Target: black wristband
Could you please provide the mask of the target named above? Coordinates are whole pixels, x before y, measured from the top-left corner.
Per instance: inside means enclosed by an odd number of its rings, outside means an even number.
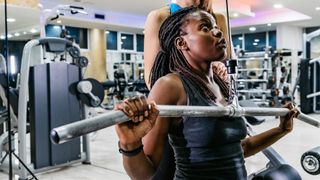
[[[120,145],[120,141],[118,141],[119,151],[120,153],[126,156],[130,157],[138,155],[142,150],[143,152],[143,144],[142,144],[137,148],[133,150],[129,151],[127,151],[121,148]]]

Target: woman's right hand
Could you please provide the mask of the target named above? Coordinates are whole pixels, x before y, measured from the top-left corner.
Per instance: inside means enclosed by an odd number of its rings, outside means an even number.
[[[129,151],[138,148],[142,143],[141,139],[151,130],[155,123],[157,117],[159,113],[154,102],[148,103],[145,96],[138,96],[124,100],[122,103],[115,105],[115,110],[122,110],[128,117],[131,121],[126,122],[116,125],[116,131],[119,138],[120,145],[122,149]]]

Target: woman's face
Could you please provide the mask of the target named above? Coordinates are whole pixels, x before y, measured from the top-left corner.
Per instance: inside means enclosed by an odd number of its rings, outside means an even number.
[[[218,61],[223,59],[226,55],[226,42],[220,29],[218,28],[214,19],[210,14],[204,11],[198,11],[191,14],[187,17],[187,20],[181,28],[182,32],[181,38],[182,37],[186,43],[187,47],[187,53],[194,59],[202,61]]]

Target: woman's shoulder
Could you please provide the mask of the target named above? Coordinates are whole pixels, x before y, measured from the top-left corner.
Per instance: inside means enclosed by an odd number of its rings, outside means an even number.
[[[154,85],[151,90],[151,94],[156,94],[162,98],[168,99],[170,102],[170,104],[186,104],[186,93],[184,89],[184,87],[180,78],[178,74],[172,73],[170,73],[158,79]]]

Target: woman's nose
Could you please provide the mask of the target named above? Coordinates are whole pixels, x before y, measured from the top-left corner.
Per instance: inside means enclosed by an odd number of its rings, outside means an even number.
[[[212,31],[213,35],[217,37],[222,37],[223,34],[221,30],[217,28],[214,28]]]

